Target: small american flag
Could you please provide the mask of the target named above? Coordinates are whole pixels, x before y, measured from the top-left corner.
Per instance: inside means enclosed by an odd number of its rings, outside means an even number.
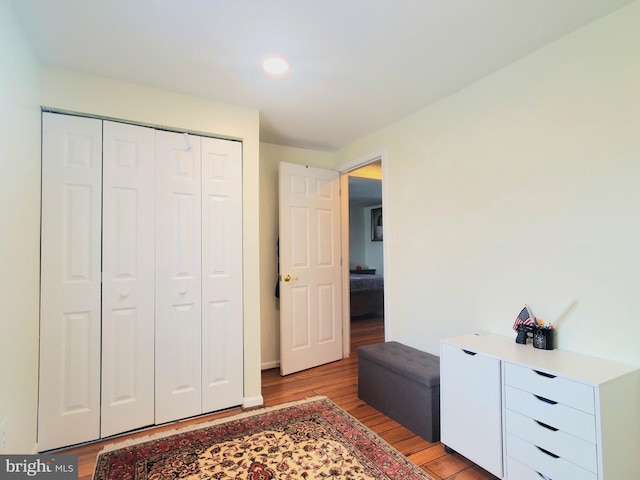
[[[519,325],[531,326],[535,326],[536,324],[535,318],[531,312],[531,311],[527,305],[521,310],[514,323],[513,330],[517,330]]]

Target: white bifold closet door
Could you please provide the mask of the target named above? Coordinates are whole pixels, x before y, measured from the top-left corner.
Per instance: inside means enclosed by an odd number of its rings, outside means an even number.
[[[242,404],[243,398],[242,223],[242,143],[173,133],[140,126],[53,113],[43,113],[41,284],[38,451],[44,451],[98,439],[149,425],[161,423]]]
[[[243,323],[242,284],[242,146],[240,142],[202,137],[202,236],[203,240],[202,261],[202,412],[209,412],[241,404],[243,397]]]
[[[100,363],[101,341],[100,337],[101,255],[100,238],[101,234],[102,124],[100,120],[45,113],[43,117],[42,162],[41,277],[38,448],[42,451],[99,438],[100,422]]]
[[[241,144],[236,142],[158,131],[156,151],[157,156],[156,317],[156,424],[241,404],[243,392],[242,324],[242,289]]]
[[[155,133],[153,129],[139,126],[103,121],[103,205],[102,258],[103,268],[102,303],[102,389],[101,438],[154,423],[154,340],[155,216]]]
[[[156,134],[157,144],[157,159],[156,166],[157,184],[156,337],[156,423],[161,423],[201,413],[201,252],[201,177],[200,138],[185,136],[175,133],[160,131]]]
[[[107,122],[95,119],[43,113],[41,327],[40,385],[38,448],[42,451],[108,436],[152,424],[154,420],[154,182],[154,130],[137,126]]]

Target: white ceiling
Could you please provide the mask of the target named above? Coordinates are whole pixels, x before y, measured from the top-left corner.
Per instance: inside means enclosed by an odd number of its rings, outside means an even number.
[[[331,151],[342,147],[459,90],[556,39],[628,3],[633,0],[12,0],[13,6],[41,62],[104,76],[222,101],[260,110],[260,141]],[[260,62],[270,53],[286,56],[293,67],[285,78],[268,78],[260,72]]]

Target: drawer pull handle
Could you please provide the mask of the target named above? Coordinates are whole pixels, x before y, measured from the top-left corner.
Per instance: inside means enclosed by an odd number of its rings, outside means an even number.
[[[533,394],[539,400],[552,405],[555,405],[559,402],[551,400],[541,396]]]
[[[466,354],[469,355],[474,356],[478,353],[477,352],[473,352],[465,349],[461,350]]]
[[[539,375],[548,378],[552,378],[550,379],[556,378],[556,376],[548,373],[539,371],[537,370],[533,370],[535,373]]]
[[[544,423],[537,420],[534,420],[537,424],[541,426],[554,432],[558,431],[558,428],[556,428],[547,424]]]
[[[538,475],[540,477],[545,480],[553,480],[552,478],[542,474],[542,473],[536,471],[536,472]]]
[[[561,457],[551,452],[536,445],[535,445],[540,451],[556,459]]]

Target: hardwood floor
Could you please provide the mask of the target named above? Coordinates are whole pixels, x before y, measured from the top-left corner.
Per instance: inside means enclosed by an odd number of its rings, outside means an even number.
[[[352,321],[352,355],[346,359],[284,377],[280,376],[278,369],[262,371],[262,392],[266,407],[319,395],[324,395],[370,428],[437,480],[495,480],[495,477],[457,454],[446,454],[442,444],[428,442],[371,407],[357,397],[357,360],[356,349],[360,346],[384,341],[383,322],[382,318],[363,318]],[[79,454],[79,480],[91,480],[98,452],[107,444],[145,435],[182,426],[189,425],[239,413],[241,409],[237,408],[220,413],[203,416],[139,432],[107,441],[93,443],[60,452]]]

